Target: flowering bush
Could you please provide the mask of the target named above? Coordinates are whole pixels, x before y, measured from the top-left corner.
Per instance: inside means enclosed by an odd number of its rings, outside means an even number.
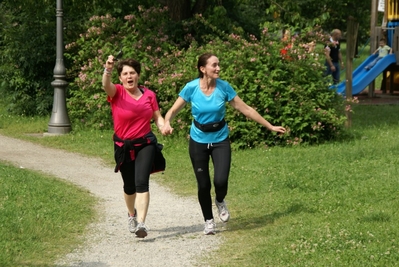
[[[200,15],[190,22],[191,27],[196,24],[201,28],[206,28],[214,34],[205,36],[203,40],[210,40],[205,43],[199,43],[188,32],[184,36],[185,44],[190,43],[188,47],[184,49],[170,38],[170,22],[165,9],[154,9],[141,10],[136,14],[128,16],[123,19],[117,19],[107,16],[93,18],[89,23],[88,31],[76,42],[67,46],[68,55],[78,69],[71,69],[72,74],[77,71],[75,82],[70,85],[70,96],[67,101],[71,119],[76,122],[81,122],[88,126],[98,128],[111,128],[112,123],[109,105],[102,89],[101,81],[104,62],[109,53],[115,55],[121,46],[125,58],[132,57],[142,62],[141,82],[157,93],[158,100],[163,116],[172,105],[185,83],[197,77],[196,67],[198,56],[205,52],[211,52],[218,56],[221,66],[221,78],[228,81],[246,103],[254,108],[272,124],[285,126],[289,131],[283,135],[272,133],[256,123],[246,118],[229,106],[226,117],[231,131],[230,136],[234,146],[240,148],[264,145],[295,145],[301,143],[317,143],[336,138],[342,129],[345,120],[344,111],[344,99],[328,88],[327,82],[323,75],[323,48],[313,48],[310,52],[308,42],[310,35],[313,42],[320,42],[313,29],[296,38],[288,50],[285,58],[281,58],[280,51],[285,45],[275,35],[281,25],[265,23],[263,33],[259,40],[253,36],[246,38],[239,34],[224,34]],[[190,108],[184,108],[172,123],[178,135],[187,136],[192,119]],[[113,81],[119,82],[114,72]]]

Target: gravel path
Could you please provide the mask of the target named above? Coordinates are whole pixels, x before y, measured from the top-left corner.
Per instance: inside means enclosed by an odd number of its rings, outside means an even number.
[[[90,191],[94,195],[100,198],[99,209],[102,215],[99,221],[89,226],[88,234],[83,245],[58,261],[55,266],[117,267],[122,266],[206,266],[200,259],[216,248],[222,241],[222,235],[223,227],[222,223],[217,223],[219,234],[212,236],[203,235],[203,224],[199,205],[195,198],[183,198],[177,196],[150,179],[150,191],[151,197],[149,211],[146,222],[150,230],[148,236],[143,239],[138,239],[127,230],[127,211],[123,200],[122,181],[119,173],[115,174],[112,167],[106,166],[101,160],[59,150],[48,148],[28,142],[7,137],[0,135],[0,160],[9,162],[19,167],[40,171],[71,182]],[[215,209],[213,214],[217,214]]]

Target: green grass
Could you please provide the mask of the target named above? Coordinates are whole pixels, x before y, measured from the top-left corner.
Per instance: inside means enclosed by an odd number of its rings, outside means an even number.
[[[399,122],[395,113],[399,111],[399,106],[358,106],[354,116],[353,139],[346,142],[325,144],[321,146],[289,148],[274,148],[268,151],[258,149],[235,153],[230,183],[229,204],[233,219],[229,225],[229,230],[224,233],[228,241],[222,247],[218,254],[220,266],[394,266],[399,259],[397,236],[399,232],[399,201],[397,194],[399,171],[397,167],[399,162]]]
[[[96,217],[93,206],[97,201],[89,193],[70,184],[48,176],[24,169],[19,169],[5,163],[0,163],[0,266],[6,267],[23,266],[53,266],[56,259],[75,248],[77,244],[83,241],[82,236],[88,223],[93,221]]]
[[[232,217],[227,226],[228,230],[221,233],[224,241],[219,250],[206,259],[213,266],[396,266],[399,261],[399,200],[397,194],[399,171],[399,122],[398,118],[399,106],[395,105],[363,106],[354,106],[353,123],[347,139],[322,145],[263,149],[253,149],[242,151],[234,151],[227,200]],[[56,137],[34,137],[25,133],[38,132],[46,130],[49,118],[33,119],[0,115],[0,133],[46,145],[90,155],[95,155],[109,162],[112,170],[112,132],[80,131]],[[165,144],[164,153],[167,160],[167,169],[163,175],[157,175],[152,177],[178,194],[196,199],[196,184],[187,149],[187,140],[159,136],[160,141]],[[17,252],[23,249],[22,245],[2,239]],[[42,258],[38,257],[31,265],[40,265]],[[16,179],[24,175],[14,169]],[[59,241],[55,238],[47,241],[56,245]],[[54,208],[50,202],[43,202],[49,205],[48,209]],[[71,186],[70,191],[77,190]]]
[[[17,168],[6,162],[0,162],[0,266],[4,267],[25,266],[54,266],[55,260],[72,251],[76,246],[84,241],[83,237],[89,223],[95,221],[98,217],[95,210],[97,199],[88,192],[72,184],[38,172]],[[14,137],[44,143],[47,139],[35,137],[26,133],[32,134],[43,133],[47,128],[48,118],[30,118],[7,115],[3,109],[4,105],[0,104],[0,133]],[[62,143],[55,138],[48,138],[52,140],[48,145],[58,148],[62,147]],[[76,145],[74,151],[78,151]]]

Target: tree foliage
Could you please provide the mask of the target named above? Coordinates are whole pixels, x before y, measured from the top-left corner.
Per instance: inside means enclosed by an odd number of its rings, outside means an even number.
[[[86,30],[77,41],[68,45],[67,57],[74,61],[74,65],[80,66],[74,82],[70,84],[71,96],[68,100],[68,109],[75,124],[102,129],[112,129],[110,108],[101,86],[102,68],[108,54],[115,53],[121,46],[125,57],[134,57],[142,63],[141,82],[157,93],[162,114],[170,108],[184,84],[196,77],[197,71],[195,67],[198,56],[205,52],[215,53],[220,59],[222,71],[222,78],[228,80],[245,102],[254,107],[272,123],[288,127],[290,132],[282,137],[272,134],[256,123],[246,118],[229,107],[226,117],[231,129],[231,138],[235,146],[241,148],[262,145],[316,143],[336,138],[340,133],[345,117],[341,114],[343,99],[330,90],[323,76],[323,67],[318,56],[323,51],[306,52],[305,47],[300,44],[304,41],[298,39],[294,49],[290,50],[285,58],[280,57],[280,49],[286,45],[280,41],[277,34],[282,25],[273,23],[265,23],[260,40],[253,35],[248,40],[242,35],[224,33],[202,16],[197,14],[189,27],[206,29],[213,34],[211,39],[198,41],[187,31],[184,39],[189,40],[190,46],[184,49],[168,37],[169,15],[166,8],[149,8],[128,16],[123,19],[106,16],[96,16],[91,19]],[[175,121],[175,133],[186,136],[192,121],[191,110],[187,108],[180,112]],[[324,34],[315,35],[314,28],[309,29],[309,34],[313,35],[313,39],[323,40]],[[113,80],[118,83],[118,78],[114,72]],[[309,38],[304,32],[303,38]]]
[[[345,33],[347,26],[347,20],[349,16],[354,17],[359,23],[360,27],[359,31],[361,40],[364,41],[368,39],[370,30],[371,1],[344,0],[330,1],[299,0],[297,1],[281,0],[283,1],[270,0],[270,8],[269,12],[274,12],[282,22],[296,27],[300,29],[307,26],[316,24],[321,26],[324,30],[329,31],[336,28],[340,29]]]
[[[28,0],[5,0],[0,3],[1,10],[0,49],[0,68],[1,78],[0,89],[3,95],[9,100],[8,110],[13,113],[27,115],[47,115],[51,110],[53,90],[51,83],[54,79],[53,74],[56,55],[56,5],[55,1],[45,0],[36,1]],[[120,18],[135,9],[139,3],[152,5],[156,1],[135,1],[121,0],[116,2],[107,0],[101,1],[73,1],[64,1],[63,11],[64,21],[64,39],[66,43],[76,39],[79,33],[83,31],[83,25],[92,14],[103,14],[108,13]],[[67,67],[72,67],[66,62]]]
[[[72,117],[99,126],[101,122],[94,116],[103,114],[94,112],[100,105],[104,113],[110,115],[107,106],[99,96],[98,75],[102,68],[104,55],[114,53],[122,47],[126,55],[138,58],[146,67],[142,78],[155,90],[162,93],[160,99],[162,108],[167,109],[176,93],[187,80],[193,78],[193,66],[199,51],[214,50],[226,62],[224,74],[239,91],[244,86],[246,91],[241,91],[252,106],[269,107],[270,117],[288,125],[295,125],[291,132],[294,139],[311,142],[325,140],[335,135],[329,130],[322,130],[316,135],[310,133],[318,127],[309,122],[317,119],[325,127],[331,127],[337,132],[342,119],[333,120],[337,107],[324,110],[331,95],[324,88],[319,76],[309,75],[311,61],[296,60],[282,63],[277,53],[279,44],[276,40],[281,36],[281,29],[288,27],[301,33],[302,42],[313,37],[315,24],[327,32],[334,28],[344,29],[347,15],[355,15],[364,31],[368,30],[370,3],[352,0],[348,1],[338,0],[333,2],[310,0],[291,1],[287,0],[276,1],[234,0],[148,0],[92,1],[70,0],[64,2],[64,40],[68,47],[68,55],[65,59],[68,80],[67,95]],[[48,114],[51,109],[53,90],[52,85],[55,60],[55,1],[45,0],[4,0],[0,3],[2,11],[0,15],[0,72],[2,76],[0,87],[2,94],[9,99],[9,110],[15,113],[29,115]],[[314,90],[323,90],[318,96],[316,110],[320,108],[327,117],[315,117],[310,106],[300,112],[292,107],[301,103],[293,102],[290,98],[313,97]],[[234,138],[243,140],[243,144],[253,145],[257,141],[244,138],[253,125],[242,119],[233,133]],[[268,88],[267,94],[277,94],[281,97],[272,101],[264,95],[259,95],[255,92],[263,89]],[[181,120],[183,133],[189,122],[189,113],[184,113]],[[300,120],[304,110],[314,115],[306,117],[306,123]],[[243,74],[244,81],[237,77],[235,72]],[[245,66],[246,70],[234,69],[238,66]],[[291,92],[285,91],[284,87],[295,89]],[[277,105],[285,106],[283,112]],[[233,40],[233,36],[238,36],[240,40]],[[296,120],[287,119],[290,114]],[[257,128],[257,138],[261,130]],[[94,82],[92,87],[87,81]],[[268,34],[263,34],[266,27]],[[289,106],[293,111],[286,111]],[[268,75],[261,78],[262,73]]]

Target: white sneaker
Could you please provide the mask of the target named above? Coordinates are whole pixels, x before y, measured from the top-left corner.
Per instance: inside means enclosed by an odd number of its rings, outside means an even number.
[[[229,221],[230,215],[226,205],[225,201],[221,202],[218,202],[215,198],[215,203],[218,209],[219,215],[219,217],[222,222],[226,222]]]
[[[138,222],[137,224],[137,211],[135,211],[135,215],[133,216],[131,216],[128,212],[128,228],[131,233],[135,233]]]
[[[138,223],[135,233],[137,238],[143,238],[147,236],[147,233],[148,229],[146,225],[142,222],[140,223]]]
[[[208,219],[210,220],[206,220],[204,230],[204,234],[207,235],[214,235],[216,231],[215,232],[216,225],[217,224],[215,224],[213,219]]]

